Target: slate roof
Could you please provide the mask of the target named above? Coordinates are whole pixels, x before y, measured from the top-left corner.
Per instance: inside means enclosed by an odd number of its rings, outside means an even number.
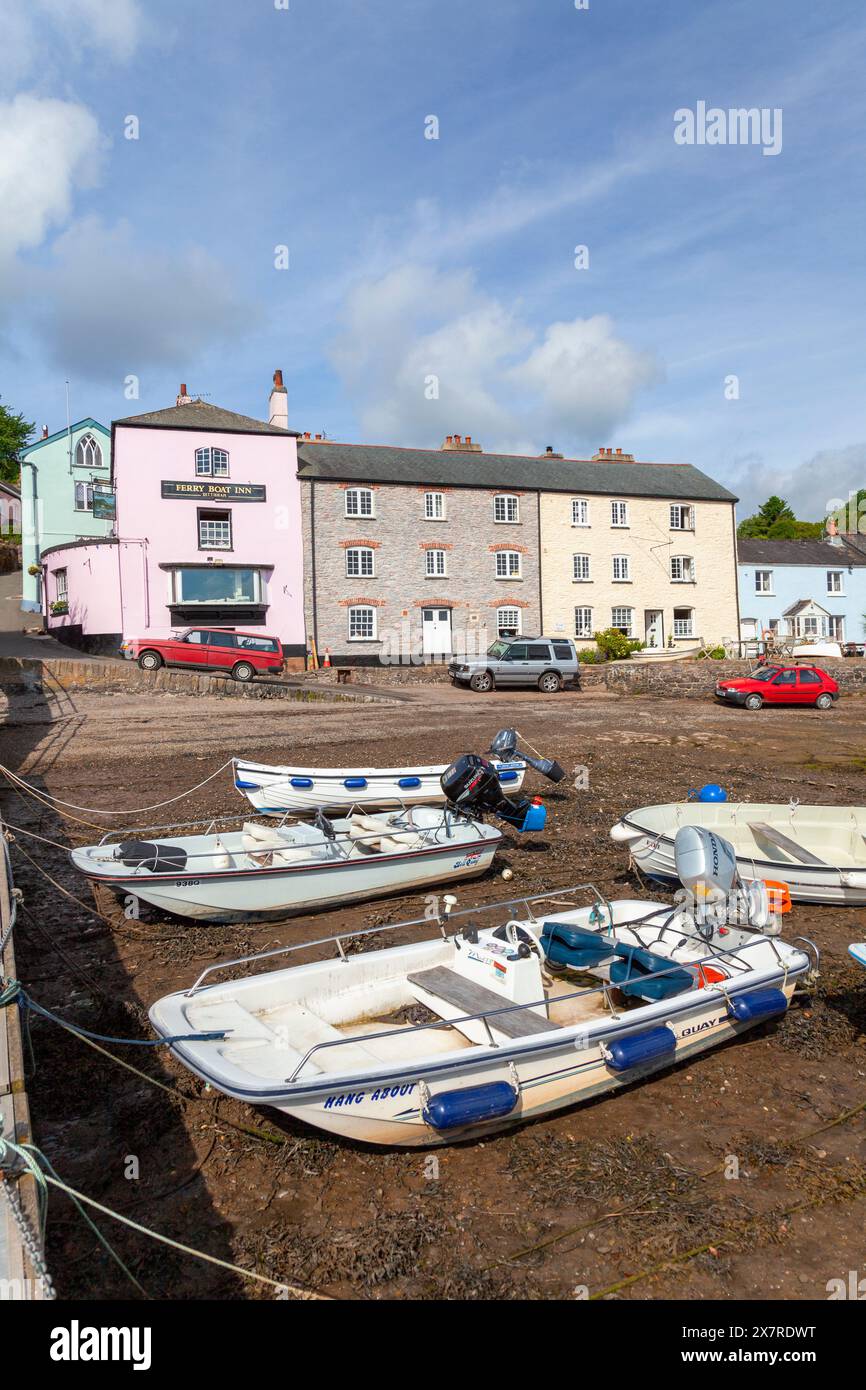
[[[302,441],[298,446],[299,476],[302,480],[423,484],[456,487],[535,489],[581,494],[632,497],[658,497],[672,500],[736,502],[736,496],[691,465],[595,461],[486,453],[482,452]]]
[[[800,565],[826,568],[866,565],[866,554],[846,543],[836,546],[821,540],[772,540],[738,539],[738,560],[739,564],[764,565]]]
[[[201,401],[194,401],[189,404],[181,405],[114,420],[113,426],[202,430],[212,430],[237,433],[253,433],[291,437],[298,433]]]

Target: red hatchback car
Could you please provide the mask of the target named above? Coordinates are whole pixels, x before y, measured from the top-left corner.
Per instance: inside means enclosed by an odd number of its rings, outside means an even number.
[[[804,666],[789,667],[774,665],[760,668],[748,677],[717,681],[715,696],[726,704],[734,704],[752,710],[758,710],[765,704],[813,705],[820,709],[828,709],[839,697],[839,688],[835,680],[819,668]]]
[[[166,638],[128,638],[121,644],[121,652],[126,660],[137,660],[140,669],[155,670],[162,666],[183,667],[199,670],[229,672],[237,681],[250,681],[257,675],[283,673],[284,661],[281,641],[276,637],[224,628],[194,627]]]

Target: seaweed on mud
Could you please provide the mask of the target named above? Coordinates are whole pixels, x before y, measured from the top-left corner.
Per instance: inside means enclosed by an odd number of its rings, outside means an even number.
[[[437,1281],[434,1298],[451,1301],[480,1301],[489,1302],[515,1300],[525,1300],[532,1296],[524,1278],[508,1271],[474,1266],[467,1262],[453,1267]]]
[[[780,1046],[809,1060],[818,1060],[850,1048],[857,1038],[866,1036],[866,992],[862,987],[862,972],[844,967],[823,975],[807,1004],[799,1008],[789,1009],[779,1021],[774,1035]]]
[[[445,1222],[429,1207],[401,1212],[383,1213],[355,1227],[339,1228],[312,1235],[296,1228],[288,1230],[284,1223],[273,1223],[257,1233],[246,1233],[239,1242],[272,1272],[273,1277],[301,1280],[306,1284],[319,1289],[346,1282],[360,1289],[372,1289],[400,1278],[418,1274],[421,1260],[428,1247],[443,1239],[447,1230]]]

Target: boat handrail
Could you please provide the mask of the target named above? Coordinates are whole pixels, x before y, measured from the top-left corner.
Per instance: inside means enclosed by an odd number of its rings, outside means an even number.
[[[433,917],[429,915],[388,924],[338,933],[333,936],[306,941],[213,964],[205,969],[185,993],[187,997],[197,992],[207,976],[218,971],[304,950],[334,944],[342,957],[341,942],[421,925],[438,926],[444,938],[444,922],[473,915],[521,905],[525,907],[530,918],[535,919],[528,904],[590,890],[595,894],[598,902],[606,902],[593,883],[586,883],[529,896],[523,896],[490,904],[466,908]]]
[[[408,1031],[417,1032],[450,1028],[463,1023],[479,1021],[485,1023],[492,1048],[501,1046],[492,1039],[487,1021],[502,1014],[511,1014],[529,1009],[561,1003],[599,993],[603,993],[613,1019],[618,1022],[624,1015],[616,1010],[610,995],[611,986],[608,981],[601,981],[598,985],[590,986],[551,999],[546,997],[521,1003],[506,1001],[502,1006],[477,1013],[457,1016],[428,1023],[405,1025],[375,1033],[368,1033],[325,1040],[313,1044],[299,1061],[291,1075],[285,1079],[285,1084],[292,1084],[315,1053],[320,1050],[359,1043],[367,1045],[380,1039],[395,1036],[405,1036]],[[708,995],[715,993],[725,996],[728,980],[683,991],[683,995],[704,992]],[[670,966],[653,974],[653,979],[658,980],[675,971],[681,970],[690,963],[672,962]],[[742,949],[750,948],[757,942],[747,942]],[[791,972],[782,964],[781,969],[786,975]],[[576,1025],[559,1025],[564,1028]],[[744,967],[747,973],[752,967]]]

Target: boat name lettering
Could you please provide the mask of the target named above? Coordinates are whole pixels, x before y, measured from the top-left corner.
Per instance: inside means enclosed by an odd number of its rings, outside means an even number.
[[[474,853],[466,856],[462,859],[455,861],[452,866],[455,869],[474,865],[479,861],[480,855],[479,853]]]
[[[200,886],[201,881],[199,880],[188,878],[174,881],[173,886],[178,888],[190,886]]]
[[[401,1086],[381,1087],[372,1092],[369,1097],[370,1101],[380,1101],[409,1095],[415,1090],[415,1082]],[[366,1099],[366,1092],[362,1091],[328,1096],[324,1103],[324,1109],[338,1108],[354,1104],[359,1104]]]
[[[724,1016],[703,1021],[690,1027],[683,1029],[680,1036],[684,1038],[706,1031],[720,1024],[725,1021]]]

